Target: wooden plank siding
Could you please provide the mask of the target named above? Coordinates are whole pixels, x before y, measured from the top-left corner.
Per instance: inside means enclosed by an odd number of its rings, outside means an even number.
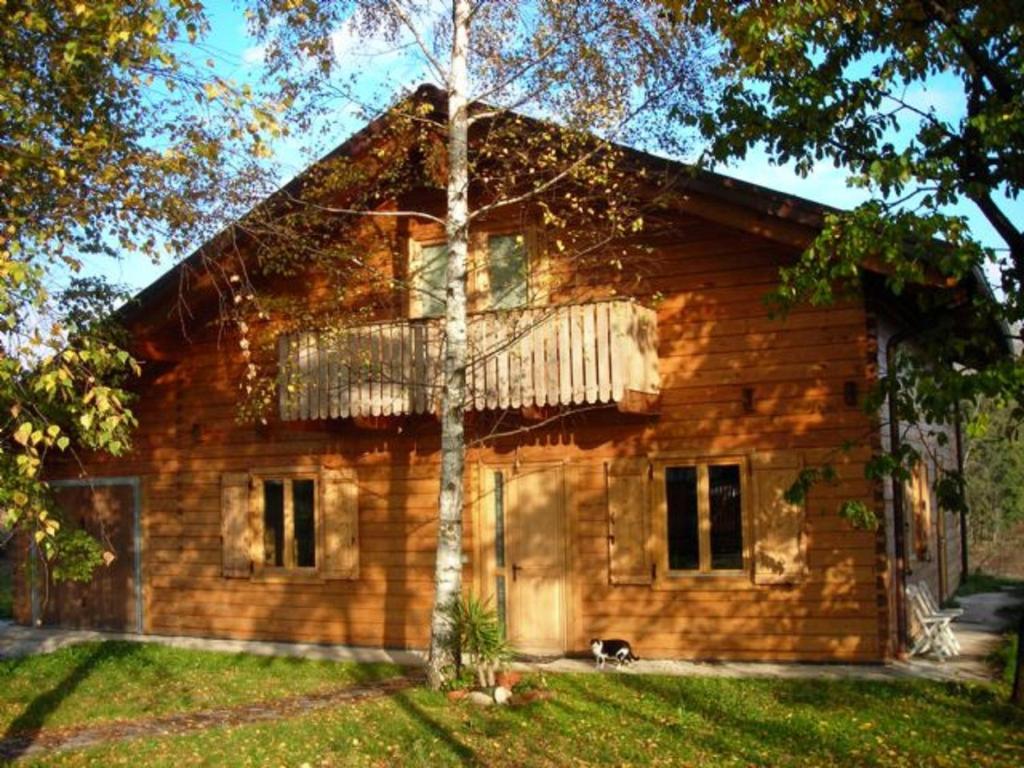
[[[637,416],[604,408],[473,446],[467,455],[466,586],[475,584],[475,469],[489,464],[562,461],[570,467],[567,512],[570,541],[571,651],[583,651],[591,636],[627,636],[645,657],[869,661],[883,657],[882,561],[875,534],[853,530],[836,515],[839,502],[852,496],[876,504],[875,488],[862,477],[867,448],[837,455],[838,483],[813,488],[806,512],[806,577],[794,585],[755,585],[749,576],[695,578],[681,589],[610,583],[605,461],[678,452],[703,455],[790,451],[809,466],[830,456],[845,441],[866,446],[876,423],[842,398],[846,381],[867,390],[871,353],[863,304],[855,298],[831,309],[799,308],[786,319],[771,318],[762,299],[796,251],[736,230],[686,217],[675,240],[657,242],[636,273],[551,262],[550,300],[569,305],[629,295],[656,313],[661,402],[658,416]],[[175,368],[148,379],[136,408],[140,423],[132,454],[116,461],[97,459],[89,465],[93,473],[142,476],[146,632],[423,648],[428,643],[440,454],[438,428],[427,393],[379,386],[339,393],[329,381],[341,365],[332,345],[305,338],[302,354],[318,355],[322,372],[302,393],[301,413],[315,419],[296,426],[273,419],[262,428],[236,420],[242,357],[210,327],[194,332]],[[221,558],[221,475],[279,467],[315,470],[324,464],[355,469],[358,488],[359,577],[351,580],[286,577],[223,578]],[[614,395],[616,376],[629,365],[595,343],[591,354],[537,363],[542,345],[564,343],[561,335],[606,338],[613,320],[568,309],[565,323],[501,353],[491,370],[472,371],[485,385],[471,390],[476,408],[497,409],[547,402],[603,402]],[[347,348],[405,375],[427,377],[429,361],[416,357],[380,358],[380,345],[355,332],[346,338]],[[337,417],[356,395],[376,413],[421,413],[373,430]],[[389,325],[388,344],[427,347],[414,325]],[[754,390],[750,410],[742,402],[746,388]],[[470,429],[493,430],[491,422],[473,423]]]

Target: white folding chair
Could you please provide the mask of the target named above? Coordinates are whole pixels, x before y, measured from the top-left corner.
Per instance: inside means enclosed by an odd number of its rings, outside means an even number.
[[[961,608],[941,608],[933,594],[927,582],[921,582],[917,585],[925,606],[930,612],[937,615],[949,616],[954,620],[962,616],[965,611]]]
[[[911,655],[920,655],[932,651],[940,661],[960,654],[960,645],[950,626],[954,616],[935,613],[929,607],[918,585],[907,585],[906,597],[914,619],[920,630],[912,645]]]

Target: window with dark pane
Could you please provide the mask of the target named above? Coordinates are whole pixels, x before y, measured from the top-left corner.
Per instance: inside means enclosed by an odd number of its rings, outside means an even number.
[[[669,570],[697,570],[700,565],[699,524],[697,468],[693,467],[668,467],[665,473],[667,513],[668,548]]]
[[[495,566],[500,569],[505,568],[505,524],[504,517],[505,505],[504,501],[505,495],[504,475],[500,470],[493,473],[494,491],[495,543]],[[504,631],[506,624],[506,587],[504,575],[499,573],[495,576],[496,605],[499,621]]]
[[[712,570],[738,570],[743,568],[743,543],[740,466],[736,465],[712,465],[708,469],[711,565]]]
[[[488,272],[492,309],[511,309],[528,304],[528,263],[524,237],[520,234],[490,236],[488,240]]]
[[[280,567],[284,566],[284,541],[285,521],[284,482],[280,480],[264,480],[263,485],[263,519],[264,541],[264,565]]]
[[[292,480],[292,498],[294,533],[294,563],[296,567],[315,567],[316,563],[315,498],[315,485],[313,480]]]
[[[495,540],[495,563],[498,568],[503,568],[505,564],[505,532],[504,509],[504,477],[501,471],[493,473],[494,487]]]

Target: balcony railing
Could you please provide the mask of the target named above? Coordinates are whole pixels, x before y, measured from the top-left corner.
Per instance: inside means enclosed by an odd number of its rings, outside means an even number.
[[[467,409],[477,411],[610,404],[630,412],[649,412],[655,407],[660,390],[655,312],[626,298],[568,305],[538,307],[470,315],[468,329]],[[277,343],[280,369],[279,406],[282,420],[295,420],[436,414],[440,407],[443,379],[442,318],[382,322],[326,331],[294,333],[282,336]]]

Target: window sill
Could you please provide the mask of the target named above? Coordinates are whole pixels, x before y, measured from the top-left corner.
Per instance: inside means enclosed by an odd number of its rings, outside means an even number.
[[[753,588],[753,580],[751,574],[746,570],[722,570],[713,572],[670,572],[666,575],[659,575],[651,585],[654,590],[666,591],[711,588],[736,589]]]
[[[264,569],[253,574],[251,580],[256,583],[292,583],[315,584],[323,584],[327,581],[320,572],[314,569],[303,570],[275,569]]]

